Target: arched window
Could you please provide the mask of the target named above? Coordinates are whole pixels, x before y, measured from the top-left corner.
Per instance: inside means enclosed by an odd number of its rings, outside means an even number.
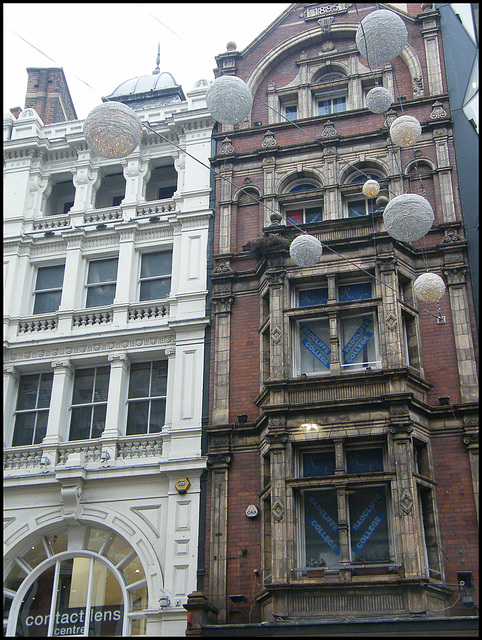
[[[4,585],[4,619],[8,616],[7,635],[25,637],[45,637],[63,635],[86,636],[127,636],[145,634],[145,620],[141,612],[147,608],[147,581],[141,562],[131,545],[120,536],[110,530],[91,527],[76,526],[64,529],[38,539],[13,560]]]
[[[347,76],[341,71],[331,68],[326,68],[318,76],[314,75],[314,81],[316,85],[313,93],[314,97],[314,115],[325,116],[343,112],[348,109],[348,91]]]
[[[347,187],[343,197],[343,201],[344,217],[351,218],[361,217],[372,214],[376,209],[376,198],[367,198],[362,192],[362,186],[367,180],[372,179],[379,181],[383,177],[380,171],[376,171],[369,169],[361,169],[349,174],[345,180],[345,184],[356,185],[360,188]]]
[[[311,182],[306,179],[302,179],[290,183],[284,190],[285,195],[281,196],[279,199],[282,211],[286,219],[286,225],[290,225],[309,224],[321,222],[323,218],[323,198],[319,191],[320,186]]]

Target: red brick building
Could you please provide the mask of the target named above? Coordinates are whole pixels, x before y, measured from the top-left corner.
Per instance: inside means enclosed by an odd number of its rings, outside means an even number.
[[[419,635],[428,630],[440,635],[473,634],[478,612],[477,506],[478,488],[478,422],[477,343],[455,159],[438,12],[429,4],[295,3],[242,52],[232,42],[217,59],[217,75],[236,75],[246,81],[254,96],[252,113],[240,125],[218,125],[215,134],[216,207],[212,280],[211,388],[207,435],[209,473],[207,482],[205,560],[200,569],[200,589],[190,597],[188,635],[256,635],[382,632]],[[354,43],[359,21],[377,8],[394,10],[405,22],[409,41],[400,55],[380,69],[370,69]],[[431,203],[436,219],[426,237],[412,243],[394,240],[385,229],[382,212],[389,199],[406,192],[422,195]],[[315,266],[301,268],[290,259],[289,244],[303,230],[321,240],[324,252]],[[407,113],[420,121],[423,134],[412,148],[395,147],[388,132],[392,120]],[[438,304],[420,303],[413,294],[413,281],[427,270],[442,276],[447,289]],[[388,89],[394,100],[388,111],[378,115],[365,108],[365,96],[377,83]],[[366,199],[360,188],[369,177],[382,186],[378,199]]]

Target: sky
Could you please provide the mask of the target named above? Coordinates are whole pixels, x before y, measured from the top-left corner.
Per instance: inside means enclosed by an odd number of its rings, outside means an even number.
[[[215,56],[226,51],[226,45],[230,40],[236,43],[238,51],[242,51],[292,3],[3,3],[4,37],[3,112],[18,106],[24,108],[27,83],[27,67],[63,67],[78,119],[85,119],[90,111],[101,102],[101,97],[109,95],[124,81],[138,76],[151,74],[156,67],[157,46],[160,42],[160,69],[171,73],[186,94],[199,79],[214,80]]]

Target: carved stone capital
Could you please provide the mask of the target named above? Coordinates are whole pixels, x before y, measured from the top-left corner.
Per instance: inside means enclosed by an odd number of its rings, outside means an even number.
[[[214,312],[215,314],[230,313],[232,309],[232,305],[234,301],[234,296],[230,295],[224,295],[226,296],[213,297],[211,301],[213,306]]]
[[[460,266],[456,267],[449,267],[451,268],[444,267],[443,272],[447,282],[448,286],[455,285],[465,284],[466,280],[466,276],[468,271],[468,267],[464,266]]]
[[[121,353],[114,353],[108,354],[108,360],[111,364],[112,367],[121,366],[125,366],[130,363],[130,359],[127,353],[123,352]]]
[[[228,468],[230,464],[232,457],[230,454],[222,453],[217,453],[215,454],[208,454],[207,462],[208,468]]]
[[[211,273],[211,277],[227,276],[232,277],[235,275],[235,271],[230,267],[229,261],[225,260],[220,260],[214,267]]]
[[[282,270],[271,270],[266,273],[266,278],[268,282],[269,286],[279,286],[283,284],[285,280],[286,276],[286,272],[283,268]]]

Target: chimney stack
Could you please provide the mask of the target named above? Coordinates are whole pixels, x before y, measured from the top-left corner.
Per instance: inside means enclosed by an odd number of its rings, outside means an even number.
[[[45,125],[68,121],[78,120],[63,70],[62,68],[27,68],[28,80],[25,102],[25,109],[31,108],[37,112]]]

